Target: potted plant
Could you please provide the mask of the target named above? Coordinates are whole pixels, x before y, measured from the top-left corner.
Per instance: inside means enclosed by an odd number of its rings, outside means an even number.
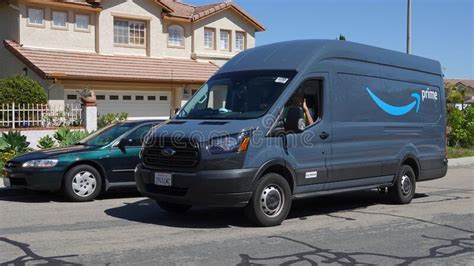
[[[77,92],[80,96],[80,99],[82,104],[88,106],[95,106],[96,104],[96,95],[94,91],[87,88]]]

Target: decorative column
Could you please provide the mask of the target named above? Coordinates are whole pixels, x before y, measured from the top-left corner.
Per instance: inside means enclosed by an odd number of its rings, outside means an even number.
[[[87,89],[85,89],[80,92],[79,92],[81,96],[82,115],[83,125],[88,132],[92,132],[97,130],[97,113],[96,96],[94,91]]]
[[[92,132],[97,130],[97,108],[96,104],[82,104],[82,115],[83,125],[88,132]]]

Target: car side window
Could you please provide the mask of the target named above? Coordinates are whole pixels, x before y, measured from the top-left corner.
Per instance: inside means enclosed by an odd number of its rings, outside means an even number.
[[[148,132],[154,125],[152,124],[148,124],[146,125],[140,126],[140,127],[136,129],[131,133],[127,137],[127,138],[132,140],[132,142],[130,146],[141,146],[143,142],[143,140],[145,136]]]

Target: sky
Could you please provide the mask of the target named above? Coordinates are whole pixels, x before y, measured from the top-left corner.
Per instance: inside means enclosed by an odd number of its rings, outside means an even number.
[[[376,46],[402,52],[406,51],[406,20],[407,0],[233,0],[259,21],[266,26],[266,31],[257,33],[256,38],[257,46],[280,41],[299,39],[335,39],[342,33],[347,40]],[[440,61],[446,78],[474,79],[474,0],[412,0],[412,54],[430,58]],[[184,2],[200,5],[218,2],[220,0],[184,0]]]

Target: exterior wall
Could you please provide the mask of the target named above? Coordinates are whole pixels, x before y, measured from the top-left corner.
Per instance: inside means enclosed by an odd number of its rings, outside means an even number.
[[[211,60],[216,64],[221,66],[232,57],[240,51],[235,51],[235,35],[236,31],[246,32],[246,48],[251,48],[255,47],[255,31],[254,27],[235,12],[231,10],[227,10],[195,22],[194,29],[194,52],[198,59],[207,60]],[[208,49],[204,47],[204,28],[215,28],[215,49]],[[226,51],[220,50],[219,44],[220,38],[220,30],[231,30],[230,51]]]
[[[63,50],[82,51],[95,52],[95,13],[81,10],[74,10],[70,8],[66,9],[55,8],[51,8],[46,5],[42,5],[26,3],[19,3],[20,13],[20,37],[18,41],[25,46],[42,48],[46,48]],[[64,11],[68,11],[68,17],[67,30],[60,30],[52,28],[51,10]],[[44,27],[32,26],[28,25],[28,7],[41,8],[44,10]],[[90,17],[90,30],[87,32],[79,31],[75,30],[75,26],[74,22],[76,13],[79,14],[88,14]]]
[[[26,69],[27,76],[34,80],[38,81],[45,90],[48,96],[48,103],[57,107],[58,108],[62,108],[64,105],[64,89],[63,85],[59,82],[55,83],[49,80],[45,80],[37,74],[32,69],[28,67],[15,56],[7,50],[2,46],[0,49],[0,78],[3,78],[15,75],[25,75],[25,69]]]
[[[14,9],[14,5],[10,6],[6,4],[0,4],[0,25],[5,25],[0,27],[0,40],[8,39],[13,40],[18,40],[19,26],[19,11]],[[3,45],[2,46],[3,49]]]
[[[111,0],[102,2],[103,11],[100,14],[98,22],[99,25],[98,38],[99,53],[106,54],[119,54],[136,55],[158,57],[163,56],[166,45],[164,41],[166,39],[162,31],[161,14],[162,10],[154,1],[144,0]],[[114,44],[114,17],[128,20],[132,20],[145,22],[146,28],[146,43],[145,47],[128,47],[118,46]]]
[[[164,36],[163,44],[162,42],[159,47],[152,47],[152,55],[160,54],[161,52],[164,57],[170,57],[183,58],[190,59],[192,51],[192,38],[193,30],[191,22],[177,22],[164,20],[163,25],[162,31]],[[168,46],[168,27],[172,25],[178,25],[183,27],[184,31],[185,43],[184,47],[173,47]],[[161,29],[157,29],[158,32]],[[158,51],[161,49],[162,51]]]

